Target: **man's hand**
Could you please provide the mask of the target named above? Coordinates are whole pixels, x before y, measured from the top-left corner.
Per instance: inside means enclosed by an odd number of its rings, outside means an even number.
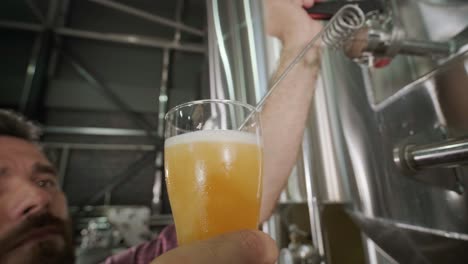
[[[271,264],[275,263],[278,255],[278,250],[274,241],[265,234],[259,231],[242,231],[220,236],[209,240],[197,242],[189,245],[179,247],[164,254],[157,258],[152,264],[209,264],[213,263],[220,264]]]
[[[304,9],[313,6],[315,0],[264,0],[266,29],[267,33],[280,39],[285,47],[302,47],[318,33],[322,27],[320,23],[311,19]]]

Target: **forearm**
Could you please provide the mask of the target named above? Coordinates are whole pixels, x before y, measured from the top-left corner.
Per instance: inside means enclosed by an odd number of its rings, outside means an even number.
[[[288,177],[296,162],[297,156],[302,140],[305,124],[314,92],[319,64],[318,53],[316,49],[308,52],[304,59],[299,62],[280,83],[276,89],[267,100],[261,114],[261,119],[263,127],[264,151],[264,173],[262,202],[260,218],[261,221],[268,219],[274,209],[280,194],[287,182]],[[273,81],[280,75],[299,52],[301,48],[285,45],[282,52],[279,65]]]

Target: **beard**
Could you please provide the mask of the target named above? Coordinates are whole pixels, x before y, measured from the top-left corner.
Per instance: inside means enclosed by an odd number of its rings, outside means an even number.
[[[71,221],[60,219],[48,213],[44,213],[39,215],[30,216],[19,225],[11,230],[6,234],[0,237],[0,264],[6,263],[31,264],[35,263],[48,264],[74,264],[74,251],[72,235]],[[26,250],[21,248],[23,240],[28,239],[28,234],[44,228],[52,229],[54,234],[54,239],[46,239],[36,242]]]

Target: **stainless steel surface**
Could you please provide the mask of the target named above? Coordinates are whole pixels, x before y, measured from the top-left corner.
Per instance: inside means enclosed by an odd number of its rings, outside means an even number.
[[[468,183],[468,171],[466,167],[448,168],[433,168],[410,173],[403,172],[394,162],[394,149],[409,146],[422,146],[414,149],[417,166],[428,166],[429,156],[443,157],[439,143],[448,143],[448,138],[459,138],[468,135],[468,89],[468,52],[459,51],[449,59],[437,60],[430,56],[423,58],[398,55],[383,69],[359,67],[341,54],[327,50],[322,57],[322,75],[324,87],[317,90],[310,122],[313,171],[313,182],[318,183],[316,196],[309,194],[309,199],[316,198],[323,207],[335,196],[337,202],[348,204],[349,213],[365,235],[365,245],[368,263],[467,263],[466,245],[468,234],[468,196],[465,191]],[[428,8],[423,9],[420,1],[393,0],[387,2],[392,19],[393,35],[387,36],[387,41],[401,40],[395,43],[409,44],[405,40],[417,40],[427,48],[426,44],[441,43],[442,54],[445,49],[442,45],[455,38],[468,23],[468,17],[463,12],[465,4],[455,7],[437,6],[437,21]],[[402,45],[395,45],[386,53],[396,55]],[[451,149],[442,150],[451,154],[456,147],[452,144]],[[451,20],[452,15],[456,16],[457,20]],[[441,19],[450,23],[440,23]],[[429,49],[439,48],[432,45]]]
[[[367,256],[366,263],[369,264],[400,264],[391,258],[388,254],[375,244],[375,242],[363,233],[362,235],[365,253],[366,252],[370,253]]]
[[[394,222],[387,219],[375,218],[371,219],[356,212],[350,212],[355,221],[362,224],[363,230],[369,237],[375,241],[391,256],[397,256],[398,263],[466,263],[468,257],[468,253],[466,249],[468,245],[468,235],[453,232],[449,232],[421,227],[421,226]]]
[[[308,131],[306,131],[303,147],[303,155],[310,159],[306,176],[313,178],[315,189],[312,194],[315,199],[321,204],[326,203],[342,203],[350,200],[349,191],[346,187],[347,183],[342,180],[342,176],[347,174],[347,170],[342,167],[344,160],[344,155],[340,150],[340,146],[344,143],[333,129],[337,124],[338,120],[334,119],[328,112],[335,111],[330,109],[330,104],[333,104],[334,91],[327,91],[326,80],[334,77],[330,71],[322,71],[321,76],[317,82],[317,86],[309,120]],[[323,60],[322,65],[322,69],[331,69],[332,65]]]
[[[402,40],[399,53],[406,55],[429,56],[441,56],[446,57],[450,55],[454,52],[453,45],[449,42],[433,42],[414,40]]]
[[[312,238],[312,244],[317,250],[320,256],[324,257],[326,253],[325,249],[321,218],[320,214],[319,195],[318,197],[319,187],[314,180],[318,178],[314,177],[316,171],[314,165],[313,167],[313,162],[316,158],[312,152],[312,145],[310,141],[311,135],[310,129],[306,129],[304,135],[302,146],[302,150],[300,154],[299,162],[302,166],[303,176],[306,182],[307,200],[308,209],[309,213],[310,227]]]
[[[433,144],[419,146],[415,145],[410,145],[398,148],[395,154],[395,162],[401,169],[416,172],[420,170],[431,168],[451,168],[459,166],[468,165],[468,140],[465,138],[461,139],[451,139],[446,141]]]
[[[162,24],[168,26],[169,26],[182,31],[200,36],[204,35],[203,31],[183,24],[179,21],[173,21],[139,9],[110,0],[88,0],[88,1],[114,9],[137,17],[143,19],[156,23]]]
[[[190,52],[200,53],[204,53],[206,48],[202,45],[186,43],[181,44],[179,43],[175,43],[172,41],[149,36],[144,36],[125,34],[106,33],[100,32],[87,31],[75,29],[65,28],[55,28],[54,32],[62,36],[68,37],[81,38],[101,41],[105,41],[123,44],[146,47],[162,48],[167,49],[172,49]]]
[[[248,0],[246,1],[231,1],[207,0],[208,30],[209,63],[210,71],[210,93],[212,98],[237,100],[254,105],[259,101],[266,92],[268,85],[268,78],[266,74],[265,37],[263,26],[263,9],[261,1]]]
[[[399,263],[442,263],[435,260],[448,259],[450,263],[467,263],[468,256],[461,251],[466,248],[465,239],[468,233],[468,220],[467,193],[460,193],[460,186],[466,187],[468,174],[464,170],[442,169],[425,170],[413,175],[404,175],[393,162],[393,148],[404,145],[423,145],[443,141],[447,138],[467,133],[466,118],[460,118],[468,103],[468,98],[463,85],[467,75],[466,65],[468,60],[468,53],[461,54],[457,57],[446,62],[431,73],[376,100],[376,94],[386,94],[379,90],[395,87],[387,87],[388,83],[370,82],[372,71],[359,67],[339,54],[327,51],[323,56],[322,74],[324,85],[324,98],[320,99],[320,89],[317,94],[317,100],[324,101],[320,117],[329,120],[330,137],[332,144],[324,145],[324,149],[315,148],[312,156],[319,157],[328,152],[336,154],[318,164],[323,166],[331,160],[342,180],[341,184],[350,195],[350,211],[359,226],[378,245]],[[316,142],[320,142],[320,133],[311,134]],[[314,174],[319,178],[327,179],[328,174]],[[379,225],[382,221],[390,225]]]
[[[425,170],[411,175],[403,174],[393,161],[393,151],[397,146],[414,145],[425,145],[468,134],[467,118],[468,90],[462,84],[466,84],[468,54],[459,54],[448,60],[437,60],[430,56],[422,58],[397,55],[402,43],[414,54],[414,42],[404,42],[408,40],[417,40],[418,44],[425,44],[421,52],[427,54],[428,50],[446,53],[445,44],[461,31],[446,28],[464,28],[457,24],[427,26],[426,20],[431,20],[430,15],[422,14],[419,2],[406,0],[390,0],[385,2],[392,19],[391,40],[400,40],[399,45],[390,46],[386,53],[396,56],[385,69],[372,69],[362,68],[338,52],[326,50],[322,57],[322,88],[318,87],[306,138],[305,151],[310,150],[304,158],[304,170],[307,174],[308,202],[314,237],[320,238],[322,230],[320,224],[320,208],[332,202],[348,205],[350,213],[363,232],[377,244],[366,243],[369,263],[393,263],[392,258],[400,263],[433,263],[437,260],[446,258],[455,263],[467,263],[468,259],[460,251],[464,244],[463,238],[468,234],[468,219],[467,194],[462,192],[468,181],[468,169],[437,169]],[[213,97],[243,100],[234,87],[249,87],[236,83],[239,73],[234,70],[239,63],[231,63],[232,57],[236,60],[235,43],[230,44],[231,36],[219,24],[216,17],[227,17],[226,13],[218,12],[213,17],[209,16],[210,70],[216,73],[211,82]],[[445,28],[447,38],[431,38],[431,32]],[[213,6],[218,1],[208,1],[210,14],[219,9]],[[213,45],[214,35],[223,40],[219,45]],[[256,70],[242,69],[244,73],[255,74]],[[450,17],[450,12],[445,10],[444,17]],[[458,18],[468,22],[466,15]],[[321,254],[327,254],[326,249],[322,249]],[[391,225],[379,225],[382,221]],[[320,241],[314,240],[315,244],[320,245]],[[379,247],[389,256],[381,253]],[[381,228],[372,228],[377,224]],[[407,256],[418,256],[412,259]]]
[[[468,22],[465,15],[468,13],[468,2],[465,0],[419,0],[417,2],[422,20],[424,24],[428,38],[434,41],[444,41],[452,38],[455,33],[460,32],[468,26]],[[435,2],[439,2],[439,4],[434,4]],[[439,22],[443,20],[443,24]]]

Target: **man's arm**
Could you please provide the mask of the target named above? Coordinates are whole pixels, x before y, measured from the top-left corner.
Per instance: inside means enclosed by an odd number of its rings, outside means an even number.
[[[261,118],[263,129],[264,151],[264,170],[263,191],[260,221],[265,221],[271,216],[281,192],[287,182],[288,177],[296,162],[298,151],[301,144],[306,121],[315,89],[315,85],[319,66],[319,55],[318,48],[313,47],[306,55],[289,73],[278,86],[273,94],[268,98],[262,111]],[[313,5],[313,0],[265,0],[266,16],[266,25],[268,33],[277,37],[282,41],[283,47],[278,68],[272,82],[278,77],[301,50],[321,29],[321,25],[309,17],[302,7],[309,7]]]

